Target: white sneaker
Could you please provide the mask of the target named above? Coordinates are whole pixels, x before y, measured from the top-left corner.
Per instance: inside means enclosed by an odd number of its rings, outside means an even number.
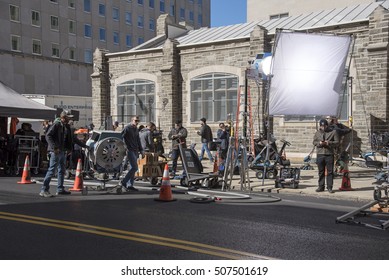
[[[55,196],[51,194],[47,191],[42,191],[38,194],[42,197],[53,197]]]

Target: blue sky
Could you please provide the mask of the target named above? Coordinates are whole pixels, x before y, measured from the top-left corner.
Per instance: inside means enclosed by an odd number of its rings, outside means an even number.
[[[247,5],[246,0],[211,0],[211,27],[225,26],[228,25],[241,23],[245,23],[246,21]]]

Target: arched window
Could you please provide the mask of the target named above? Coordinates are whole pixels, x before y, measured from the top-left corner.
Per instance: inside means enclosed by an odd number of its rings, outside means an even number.
[[[231,114],[235,115],[237,106],[238,76],[226,73],[210,73],[205,75],[197,76],[191,80],[190,98],[191,112],[191,121],[195,122],[204,117],[209,121],[214,122],[218,122],[225,121],[229,118],[228,115]]]
[[[151,81],[147,80],[131,80],[121,84],[117,86],[117,102],[118,106],[117,110],[118,114],[118,118],[120,122],[129,123],[132,117],[138,115],[140,118],[141,122],[155,121],[155,83]]]

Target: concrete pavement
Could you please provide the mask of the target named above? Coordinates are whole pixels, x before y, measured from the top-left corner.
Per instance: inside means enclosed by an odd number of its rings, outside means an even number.
[[[301,170],[299,186],[295,189],[291,186],[285,185],[285,188],[275,188],[275,180],[265,179],[264,181],[255,177],[255,170],[249,170],[250,182],[250,186],[253,192],[296,194],[299,194],[305,196],[314,196],[342,200],[367,201],[372,201],[374,187],[378,184],[376,179],[374,177],[378,172],[374,169],[353,165],[349,166],[349,173],[352,191],[343,191],[339,190],[342,182],[342,176],[335,176],[333,189],[335,193],[329,193],[325,190],[324,192],[316,192],[318,185],[318,171],[316,165],[312,164],[313,170]],[[240,175],[233,175],[232,189],[237,191],[241,190]],[[211,166],[207,160],[205,164],[203,161],[204,168],[204,172],[211,172]],[[295,167],[301,167],[296,165]]]

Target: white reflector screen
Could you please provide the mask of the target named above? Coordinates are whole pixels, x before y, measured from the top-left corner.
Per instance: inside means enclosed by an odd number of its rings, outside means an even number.
[[[272,71],[272,76],[269,95],[269,111],[270,115],[311,115],[316,116],[323,115],[336,115],[339,99],[339,95],[343,94],[342,89],[342,81],[344,77],[345,65],[351,41],[351,36],[338,36],[332,35],[279,32],[273,58]]]

